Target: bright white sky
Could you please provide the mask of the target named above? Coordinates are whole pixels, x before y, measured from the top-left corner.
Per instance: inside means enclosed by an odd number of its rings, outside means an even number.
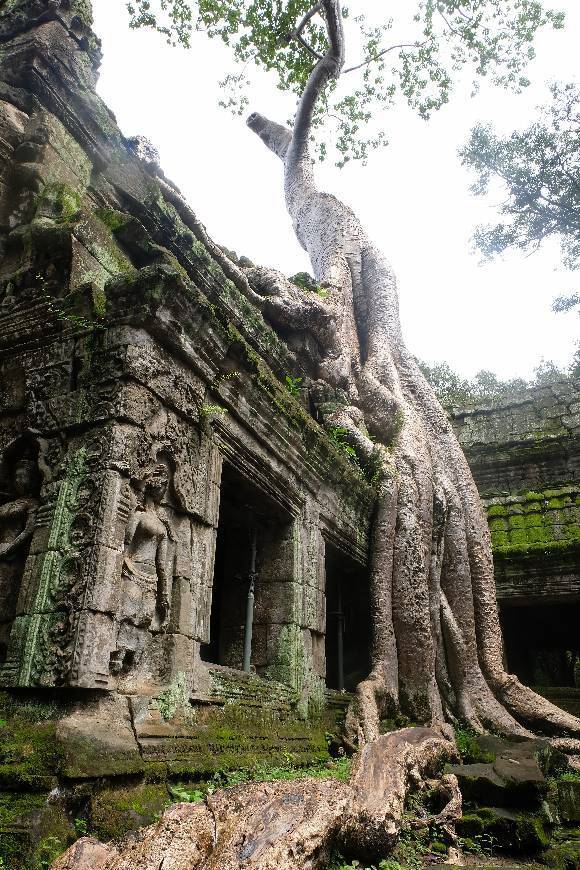
[[[487,119],[506,132],[533,119],[535,107],[547,98],[546,80],[578,80],[578,48],[580,32],[580,3],[576,0],[561,0],[552,4],[568,13],[565,31],[541,33],[537,43],[537,57],[527,73],[533,84],[519,97],[490,87],[471,99],[469,83],[457,90],[450,104],[425,124],[404,107],[391,113],[389,120],[390,147],[375,154],[366,167],[352,165],[341,171],[328,164],[320,170],[321,185],[351,205],[390,259],[399,278],[403,328],[409,348],[424,361],[446,361],[463,376],[471,376],[484,367],[503,377],[529,376],[543,357],[565,366],[571,358],[579,332],[576,313],[554,315],[549,308],[554,296],[580,290],[580,275],[561,269],[556,245],[526,258],[516,253],[492,264],[481,265],[479,255],[471,250],[470,237],[476,224],[494,219],[494,209],[469,193],[470,174],[461,167],[456,151],[466,140],[473,124]],[[239,118],[233,118],[218,107],[218,82],[230,65],[226,48],[197,35],[189,52],[167,46],[158,34],[129,31],[123,0],[93,0],[96,32],[103,40],[104,59],[98,92],[113,110],[125,135],[143,134],[157,146],[165,174],[177,183],[215,240],[261,264],[274,266],[289,275],[311,267],[295,238],[283,203],[281,165]],[[251,109],[283,122],[292,108],[267,76],[252,75]]]

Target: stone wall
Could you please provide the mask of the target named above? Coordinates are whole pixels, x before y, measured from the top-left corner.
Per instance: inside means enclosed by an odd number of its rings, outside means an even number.
[[[125,804],[125,826],[153,817],[169,798],[167,783],[291,757],[298,764],[329,757],[325,736],[344,714],[344,696],[326,690],[327,648],[326,571],[332,552],[332,584],[364,583],[374,489],[318,424],[306,397],[295,387],[303,373],[298,362],[162,193],[161,171],[135,143],[125,139],[95,91],[100,47],[90,28],[90,4],[78,0],[0,0],[0,687],[0,855],[11,868],[37,866],[52,837],[63,845],[75,835],[71,820],[79,811],[94,819],[112,812],[111,787]],[[252,579],[254,612],[250,670],[242,672],[244,628]]]
[[[526,682],[566,686],[580,685],[579,659],[580,655],[580,443],[580,381],[566,380],[526,390],[492,406],[461,411],[455,414],[455,425],[487,510],[493,546],[498,597],[500,604],[508,663]]]
[[[230,746],[210,735],[238,715],[245,723],[245,760],[270,753],[263,721],[278,718],[276,744],[295,754],[319,750],[326,690],[326,548],[364,571],[374,491],[363,475],[315,421],[306,398],[285,383],[302,375],[298,361],[239,290],[163,194],[157,165],[122,133],[94,90],[100,49],[91,29],[88,3],[24,1],[0,4],[0,644],[0,685],[13,693],[43,692],[64,718],[58,730],[64,742],[91,740],[98,753],[76,753],[75,776],[88,775],[138,771],[188,756],[190,768],[236,763]],[[248,536],[256,538],[253,642],[250,674],[242,673],[244,626],[251,571]],[[222,587],[214,589],[216,546]],[[196,725],[179,718],[180,708],[194,714]]]

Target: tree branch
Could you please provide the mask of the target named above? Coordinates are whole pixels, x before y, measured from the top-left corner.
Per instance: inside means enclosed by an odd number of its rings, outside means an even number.
[[[306,85],[299,104],[295,120],[292,140],[288,153],[288,162],[294,165],[308,156],[308,143],[314,109],[319,98],[329,80],[333,78],[338,78],[344,63],[344,34],[341,11],[339,0],[322,0],[321,4],[324,14],[329,45],[326,53],[313,70]]]
[[[366,59],[359,64],[345,69],[343,75],[357,70],[373,62],[378,60],[385,55],[394,50],[404,48],[419,48],[426,44],[425,41],[421,43],[413,43],[411,44],[405,43],[393,45]]]
[[[441,18],[442,18],[449,29],[454,35],[458,35],[458,32],[450,23],[443,12],[439,9],[437,10]]]
[[[309,22],[318,12],[322,11],[323,6],[322,2],[319,2],[309,10],[298,25],[295,30],[294,35],[296,37],[300,36],[306,26]]]
[[[295,29],[293,33],[286,37],[287,44],[295,38],[311,55],[318,60],[322,60],[323,56],[312,47],[302,35],[305,28],[310,21],[318,12],[322,11],[322,4],[320,1],[308,11],[301,20]]]
[[[322,60],[323,56],[318,52],[299,34],[295,34],[295,37],[298,41],[312,56],[318,60]]]

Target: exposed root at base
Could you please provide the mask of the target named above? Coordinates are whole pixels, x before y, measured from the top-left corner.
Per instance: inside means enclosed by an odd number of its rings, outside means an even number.
[[[350,784],[332,780],[306,779],[297,781],[246,784],[218,791],[199,804],[177,804],[168,809],[156,824],[128,836],[117,844],[102,844],[92,838],[82,838],[53,864],[53,870],[162,870],[238,870],[243,867],[259,870],[313,870],[324,867],[334,848],[371,860],[381,859],[395,845],[402,823],[407,793],[437,787],[448,800],[442,812],[435,819],[447,828],[453,843],[453,822],[461,813],[461,798],[455,777],[439,774],[445,762],[457,758],[457,749],[447,726],[436,728],[407,728],[381,736],[364,746],[355,758]]]

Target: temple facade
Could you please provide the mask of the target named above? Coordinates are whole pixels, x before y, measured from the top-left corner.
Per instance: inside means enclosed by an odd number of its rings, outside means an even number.
[[[375,490],[338,438],[329,437],[316,420],[299,354],[273,331],[165,194],[172,187],[143,143],[125,138],[95,90],[100,53],[85,0],[0,0],[0,677],[2,717],[15,723],[10,733],[0,729],[0,790],[45,794],[61,784],[129,775],[155,781],[247,765],[274,752],[290,752],[297,761],[327,757],[327,744],[348,703],[349,693],[369,670],[371,629],[367,562]],[[490,518],[508,665],[526,682],[538,684],[572,710],[577,703],[580,605],[578,458],[580,423],[579,384],[567,381],[515,397],[499,406],[456,413],[455,422]]]
[[[166,781],[199,777],[287,754],[297,763],[326,758],[352,691],[370,666],[371,620],[367,563],[375,497],[373,485],[340,440],[319,426],[298,351],[278,336],[232,281],[225,262],[175,207],[168,190],[179,196],[142,142],[126,139],[95,90],[100,53],[85,0],[0,0],[0,723],[0,826],[0,857],[26,868],[31,841],[40,849],[44,830],[63,844],[75,836],[70,817],[82,806],[101,836],[114,836],[155,817],[167,800]],[[516,396],[498,406],[456,412],[455,423],[489,515],[508,666],[569,709],[578,709],[580,588],[578,467],[580,419],[579,384],[567,381]],[[131,782],[130,813],[122,787]]]

